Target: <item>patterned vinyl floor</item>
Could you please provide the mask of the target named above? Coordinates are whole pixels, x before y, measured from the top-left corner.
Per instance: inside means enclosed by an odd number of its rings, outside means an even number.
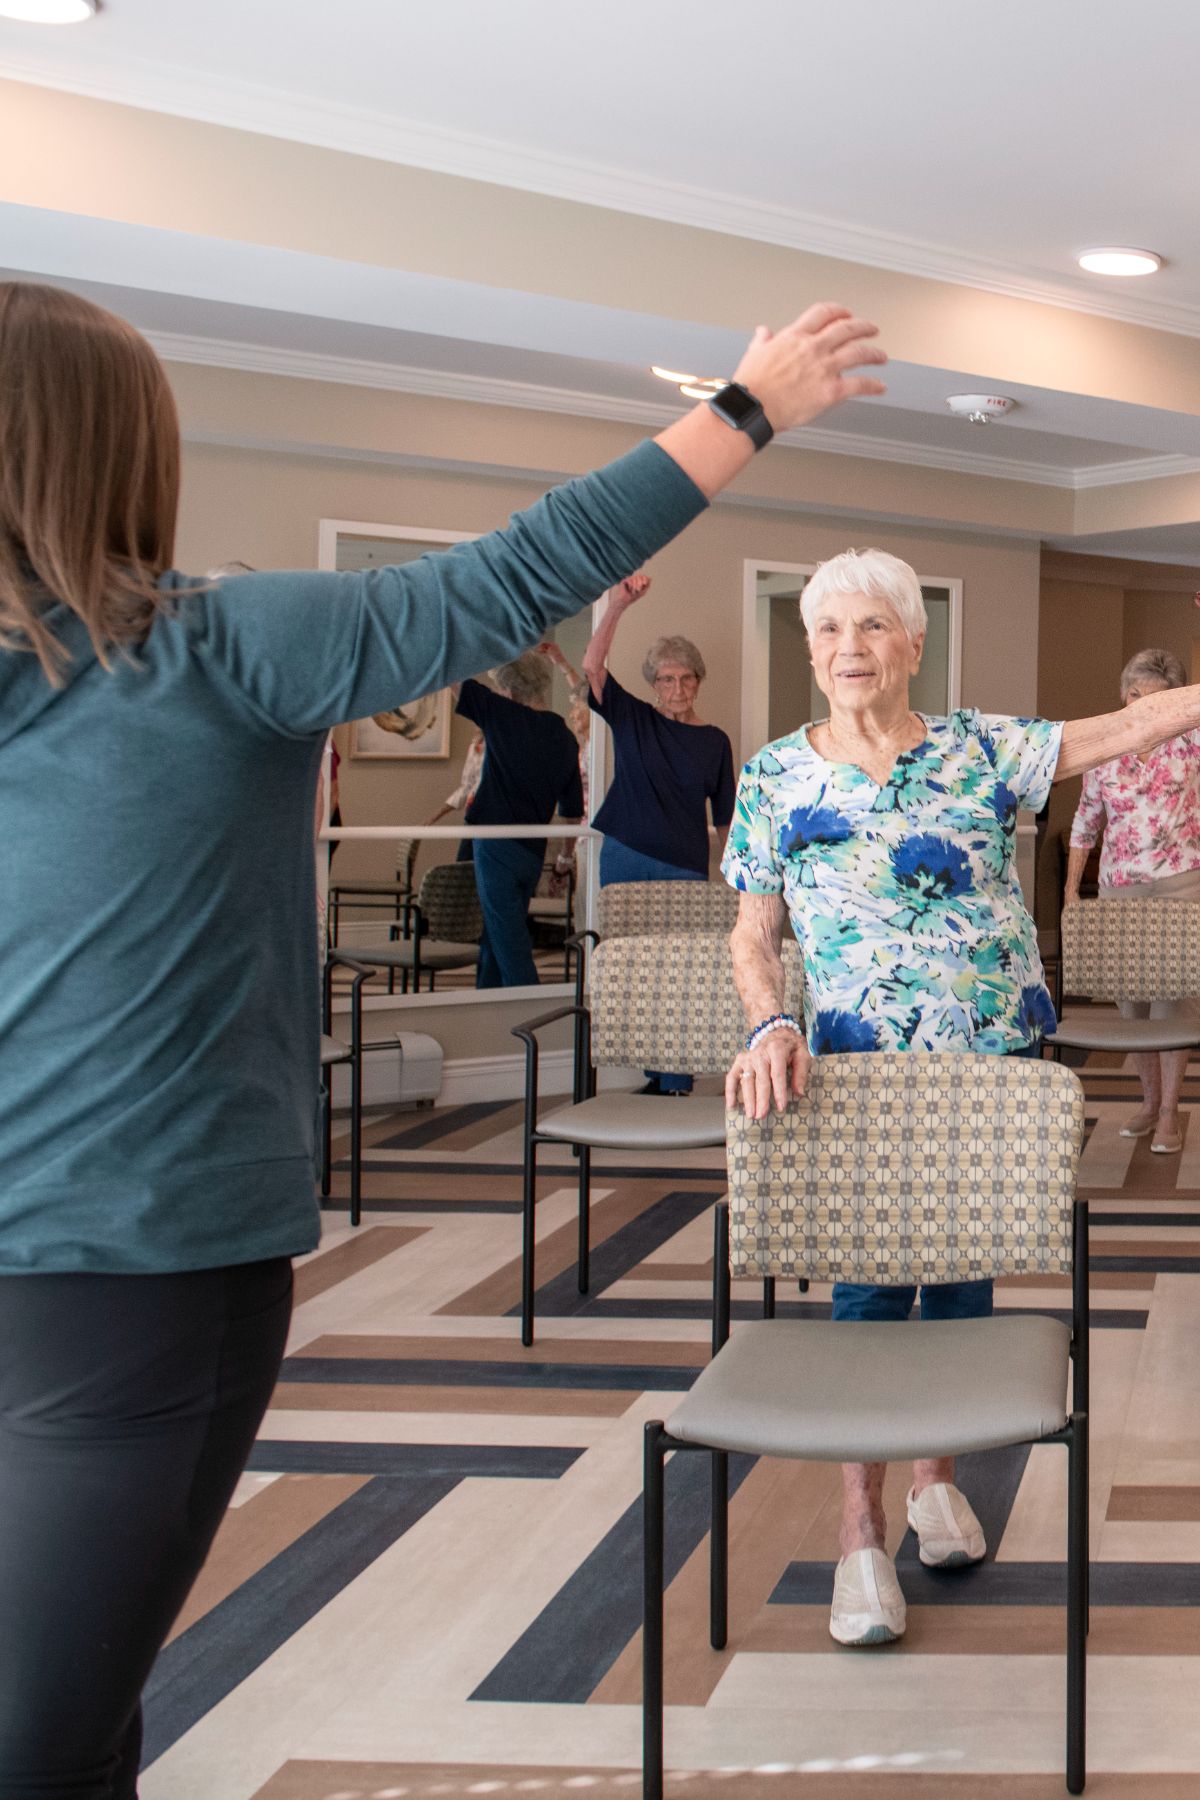
[[[518,1341],[519,1106],[500,1103],[379,1117],[368,1128],[368,1214],[355,1232],[331,1209],[321,1250],[300,1265],[290,1354],[261,1438],[209,1562],[149,1685],[143,1800],[398,1800],[402,1797],[637,1794],[640,1441],[644,1420],[664,1416],[708,1356],[711,1207],[724,1188],[719,1154],[596,1160],[592,1296],[575,1292],[573,1164],[551,1154],[540,1193],[539,1342],[527,1352]],[[1065,1454],[1052,1447],[964,1458],[959,1470],[988,1532],[989,1560],[955,1575],[923,1571],[903,1527],[904,1468],[888,1474],[894,1545],[910,1608],[907,1638],[875,1654],[840,1651],[826,1633],[837,1524],[838,1472],[819,1466],[734,1460],[730,1646],[720,1654],[707,1647],[704,1459],[678,1459],[668,1473],[667,1747],[672,1797],[1037,1800],[1062,1794]],[[1092,1615],[1088,1793],[1179,1800],[1200,1796],[1200,1249],[1200,1063],[1190,1073],[1185,1150],[1172,1159],[1117,1135],[1136,1086],[1114,1059],[1094,1058],[1086,1070],[1088,1131],[1081,1178],[1093,1208]],[[1000,1288],[999,1305],[1067,1308],[1064,1284]],[[747,1287],[734,1314],[755,1309]]]

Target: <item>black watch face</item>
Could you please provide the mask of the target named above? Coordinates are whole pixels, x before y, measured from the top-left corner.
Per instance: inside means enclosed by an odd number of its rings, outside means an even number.
[[[716,407],[740,429],[761,413],[761,406],[747,391],[737,384],[731,384],[721,391],[715,398]]]

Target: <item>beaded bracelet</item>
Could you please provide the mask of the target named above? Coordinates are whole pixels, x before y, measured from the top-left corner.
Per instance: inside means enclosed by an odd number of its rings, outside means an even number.
[[[779,1013],[761,1021],[748,1035],[746,1041],[746,1052],[751,1051],[762,1038],[774,1031],[786,1028],[802,1035],[802,1029],[799,1022],[794,1015]]]

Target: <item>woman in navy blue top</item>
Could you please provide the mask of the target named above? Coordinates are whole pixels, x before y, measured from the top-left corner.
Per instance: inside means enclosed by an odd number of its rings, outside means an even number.
[[[642,671],[655,696],[653,705],[628,693],[607,670],[606,660],[621,617],[650,588],[650,578],[638,573],[614,588],[605,616],[587,648],[583,666],[589,682],[589,706],[607,722],[613,735],[614,771],[612,783],[593,822],[605,835],[600,858],[600,885],[651,880],[707,880],[709,863],[708,808],[718,831],[728,827],[733,815],[735,789],[731,744],[725,732],[699,719],[694,706],[706,669],[698,648],[684,637],[658,638],[649,648]],[[648,1071],[647,1091],[687,1093],[693,1084],[688,1076]]]

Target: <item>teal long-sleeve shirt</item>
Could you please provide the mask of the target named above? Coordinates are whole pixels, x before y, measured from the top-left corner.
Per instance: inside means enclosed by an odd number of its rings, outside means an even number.
[[[319,1025],[312,816],[324,734],[335,724],[385,710],[512,657],[663,546],[704,509],[704,496],[669,456],[649,442],[605,469],[553,491],[499,532],[407,565],[356,573],[247,574],[198,593],[183,575],[163,577],[165,604],[143,646],[105,671],[74,614],[56,607],[50,622],[73,656],[62,689],[52,689],[30,654],[0,652],[0,1274],[61,1271],[162,1272],[218,1266],[310,1251],[320,1236],[313,1180]]]

